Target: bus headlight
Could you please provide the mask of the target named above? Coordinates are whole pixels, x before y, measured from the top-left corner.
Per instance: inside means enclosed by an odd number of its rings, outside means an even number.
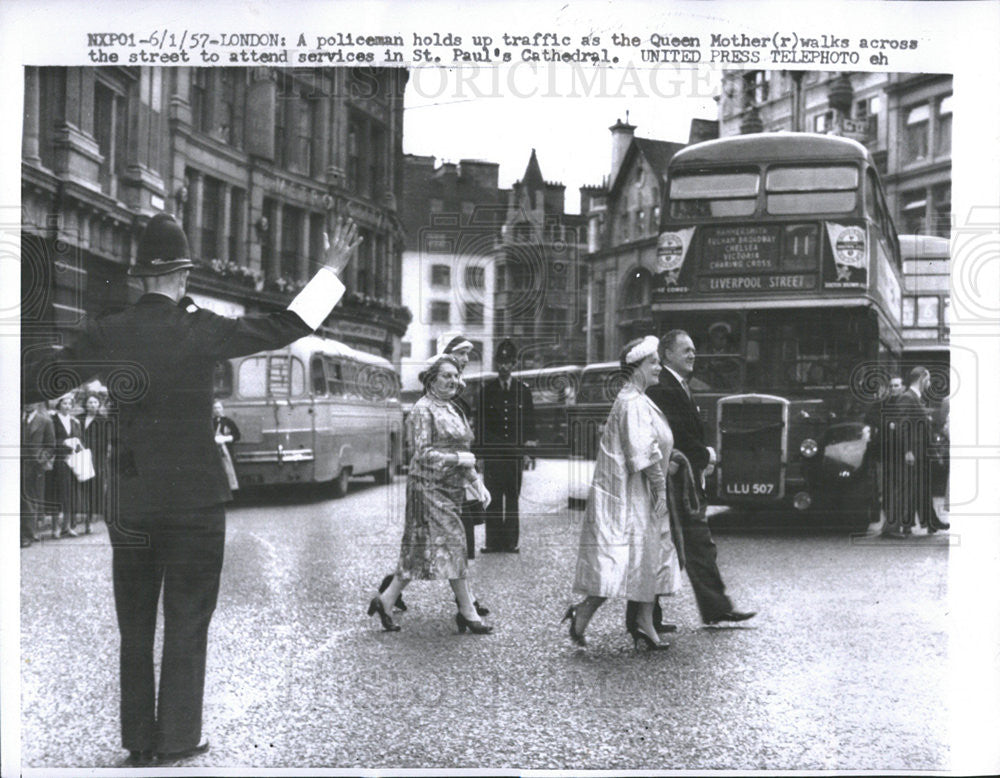
[[[800,452],[803,457],[808,458],[814,457],[818,452],[818,445],[816,441],[810,438],[805,438],[800,444]]]
[[[793,504],[794,508],[800,511],[807,510],[812,504],[812,497],[806,492],[798,492],[793,499]]]

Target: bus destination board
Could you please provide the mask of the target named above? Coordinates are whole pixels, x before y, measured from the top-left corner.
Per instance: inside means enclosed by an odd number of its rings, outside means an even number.
[[[764,272],[778,270],[779,262],[778,251],[780,228],[773,226],[763,226],[741,225],[742,226],[723,227],[706,230],[702,245],[702,253],[704,260],[700,268],[703,274],[734,274]]]

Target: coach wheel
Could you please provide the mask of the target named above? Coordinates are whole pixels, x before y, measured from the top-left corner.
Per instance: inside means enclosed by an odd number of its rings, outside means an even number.
[[[350,467],[343,467],[337,476],[332,481],[333,492],[336,497],[342,497],[347,494],[351,473]]]

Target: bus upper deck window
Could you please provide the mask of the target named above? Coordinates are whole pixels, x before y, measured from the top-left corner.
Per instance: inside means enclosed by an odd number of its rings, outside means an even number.
[[[847,165],[827,166],[775,167],[768,170],[765,189],[769,192],[809,192],[835,190],[852,190],[858,187],[858,171],[856,167]]]
[[[756,210],[757,195],[760,188],[760,176],[756,171],[710,173],[678,174],[669,183],[670,215],[675,218],[724,217],[749,216]]]
[[[290,396],[297,397],[302,396],[305,392],[305,370],[303,362],[298,357],[292,357],[290,361]]]

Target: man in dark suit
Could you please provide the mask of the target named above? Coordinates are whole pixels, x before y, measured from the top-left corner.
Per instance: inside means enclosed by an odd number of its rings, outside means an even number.
[[[113,550],[113,581],[120,640],[122,746],[130,752],[125,764],[136,766],[150,763],[169,764],[208,750],[201,736],[208,627],[217,601],[225,538],[225,503],[232,497],[214,439],[212,417],[214,365],[216,361],[283,346],[317,329],[345,291],[337,276],[358,243],[355,226],[348,220],[338,222],[325,264],[285,310],[272,314],[231,319],[198,308],[184,295],[191,262],[185,234],[173,217],[160,213],[150,221],[138,244],[137,258],[129,273],[142,279],[145,293],[135,305],[85,324],[65,348],[26,365],[27,393],[47,394],[65,381],[100,376],[117,402],[119,427],[116,505],[109,510],[108,524]],[[160,587],[163,591],[164,634],[159,693],[155,693],[153,649]]]
[[[519,497],[522,481],[525,448],[536,446],[533,400],[528,386],[512,378],[512,372],[517,360],[517,350],[513,342],[504,339],[497,349],[494,363],[499,377],[481,385],[477,411],[476,442],[477,453],[482,457],[484,483],[492,498],[489,509],[485,512],[486,538],[483,553],[502,552],[519,553]]]
[[[727,595],[717,564],[717,551],[707,522],[704,478],[712,472],[716,463],[716,451],[705,443],[704,425],[691,395],[688,380],[693,372],[696,352],[692,339],[683,330],[671,330],[660,339],[661,360],[665,369],[661,371],[659,385],[647,388],[647,396],[664,412],[674,437],[674,447],[686,456],[692,467],[701,497],[701,508],[696,515],[684,518],[681,524],[687,572],[692,586],[703,622],[708,625],[748,620],[756,613],[736,611]],[[658,604],[654,614],[654,622],[659,625],[662,619]],[[629,602],[627,620],[636,606]],[[671,631],[672,625],[663,625],[663,631]]]
[[[55,433],[53,423],[43,403],[34,403],[25,409],[22,421],[21,439],[22,451],[22,488],[20,542],[22,548],[29,546],[40,538],[37,534],[38,518],[42,515],[45,496],[45,473],[53,468],[55,441]]]
[[[897,538],[909,535],[915,522],[915,514],[919,516],[920,523],[930,533],[950,529],[950,524],[939,519],[933,506],[929,447],[931,442],[932,421],[924,400],[930,381],[930,374],[926,368],[919,366],[912,369],[908,376],[908,389],[898,396],[887,411],[886,428],[888,455],[885,465],[888,471],[886,479],[899,505],[890,514],[887,510],[887,522],[883,534],[889,537]]]

